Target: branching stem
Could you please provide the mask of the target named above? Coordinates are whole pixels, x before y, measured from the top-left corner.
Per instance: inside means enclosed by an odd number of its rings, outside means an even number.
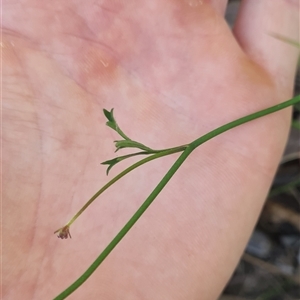
[[[224,125],[208,133],[192,142],[185,148],[183,152],[156,187],[136,212],[115,237],[108,245],[92,264],[78,279],[53,300],[63,300],[85,282],[99,266],[104,260],[123,238],[142,215],[155,199],[189,155],[193,152],[192,151],[205,142],[224,132],[250,121],[272,113],[276,112],[294,104],[300,102],[300,95],[289,100],[279,104],[260,111],[241,118]],[[147,158],[151,161],[151,156]]]
[[[106,184],[92,196],[74,216],[63,227],[55,231],[54,233],[59,233],[59,237],[63,238],[67,238],[71,234],[69,232],[69,228],[74,221],[85,211],[90,204],[106,190],[112,185],[127,174],[142,165],[146,163],[156,159],[162,157],[176,153],[181,152],[187,147],[187,145],[184,145],[180,146],[164,150],[161,150],[161,152],[156,153],[141,160],[135,163],[129,167],[127,168],[116,176]]]

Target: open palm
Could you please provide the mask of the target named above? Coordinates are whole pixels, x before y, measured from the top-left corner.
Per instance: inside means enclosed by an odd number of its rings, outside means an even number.
[[[75,280],[95,258],[141,204],[176,159],[176,155],[152,162],[125,177],[98,199],[71,227],[72,240],[63,241],[56,238],[52,233],[70,219],[93,193],[129,163],[125,162],[114,168],[108,178],[100,162],[115,157],[113,141],[119,137],[104,125],[103,109],[115,108],[115,116],[123,131],[132,138],[154,148],[171,147],[187,143],[229,121],[288,99],[291,95],[297,53],[292,47],[271,37],[268,33],[278,33],[296,39],[297,10],[293,1],[281,0],[243,1],[234,35],[223,20],[226,0],[190,1],[186,0],[146,1],[35,1],[6,1],[4,5],[2,50],[3,56],[3,209],[4,299],[50,299]],[[221,291],[238,261],[260,211],[282,152],[289,127],[289,111],[285,110],[237,128],[210,141],[195,151],[132,230],[88,281],[69,299],[215,299]]]

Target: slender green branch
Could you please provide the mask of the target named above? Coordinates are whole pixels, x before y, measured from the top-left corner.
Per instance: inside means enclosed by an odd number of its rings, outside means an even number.
[[[128,158],[129,158],[140,155],[147,155],[159,153],[167,151],[170,151],[170,154],[181,152],[188,146],[186,145],[181,145],[181,146],[169,148],[168,149],[156,150],[155,150],[148,148],[149,150],[138,152],[133,153],[126,155],[120,156],[103,162],[100,164],[107,165],[108,165],[108,167],[106,172],[107,176],[112,167],[116,165],[118,163]]]
[[[127,148],[137,148],[148,152],[149,153],[155,153],[159,152],[159,150],[155,150],[148,147],[141,143],[131,140],[119,140],[115,141],[116,150],[116,152],[120,150],[120,149]]]
[[[131,139],[121,130],[116,121],[113,114],[113,109],[110,110],[112,111],[108,111],[105,109],[103,110],[104,114],[108,120],[108,122],[106,122],[106,125],[114,130],[122,137],[126,140],[131,141]]]
[[[246,116],[222,126],[212,131],[197,139],[187,146],[187,147],[176,161],[157,186],[144,202],[141,206],[115,237],[108,245],[92,264],[78,279],[53,300],[60,300],[64,299],[73,292],[86,281],[104,260],[123,238],[142,215],[155,199],[157,196],[166,185],[178,169],[186,159],[192,152],[196,148],[203,143],[228,130],[253,120],[280,110],[292,105],[300,101],[300,96],[297,97],[282,103],[263,110]]]
[[[197,139],[190,144],[188,144],[192,147],[196,148],[205,142],[220,134],[238,126],[253,120],[264,116],[278,111],[293,105],[299,102],[300,102],[300,95],[297,96],[284,102],[257,112],[246,116],[226,124],[212,131]]]
[[[71,237],[69,230],[69,229],[71,225],[95,199],[99,196],[112,185],[127,174],[142,165],[155,159],[176,153],[181,152],[188,146],[184,145],[182,146],[176,147],[164,150],[158,153],[156,153],[141,160],[135,163],[120,173],[111,180],[106,184],[89,199],[83,206],[70,220],[67,224],[55,231],[54,233],[58,233],[58,237],[65,239],[69,237]]]

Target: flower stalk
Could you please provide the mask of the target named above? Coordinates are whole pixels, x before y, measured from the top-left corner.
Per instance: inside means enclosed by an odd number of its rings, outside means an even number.
[[[190,144],[174,148],[173,149],[179,150],[174,153],[182,151],[182,153],[162,179],[140,207],[120,231],[113,239],[85,272],[73,283],[53,300],[62,300],[66,298],[84,283],[93,273],[130,230],[147,209],[170,180],[186,159],[197,147],[209,140],[231,129],[251,121],[283,109],[300,102],[300,95],[284,102],[260,111],[251,114],[226,124],[206,134],[190,143]],[[163,156],[161,152],[148,157],[149,161],[158,157],[154,156],[162,157],[171,153],[167,153]],[[69,232],[66,224],[61,230],[65,227],[65,231],[62,231],[64,239]],[[145,159],[133,165],[140,164],[137,166],[144,164]],[[94,196],[96,197],[102,193],[100,189]],[[130,172],[129,168],[122,172],[128,170],[126,174]],[[92,197],[87,203],[93,199]],[[121,172],[118,176],[122,174]]]

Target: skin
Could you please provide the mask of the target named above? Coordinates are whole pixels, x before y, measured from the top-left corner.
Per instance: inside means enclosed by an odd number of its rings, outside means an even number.
[[[75,280],[85,270],[141,204],[176,159],[175,155],[153,162],[133,172],[101,196],[71,227],[72,240],[58,240],[53,232],[60,227],[105,183],[131,162],[125,162],[115,167],[107,179],[101,162],[115,157],[113,141],[119,137],[106,126],[102,110],[115,108],[115,116],[122,130],[130,137],[154,148],[170,147],[187,143],[215,128],[232,120],[291,98],[298,49],[271,37],[268,33],[278,33],[297,41],[299,1],[277,0],[243,0],[233,32],[227,27],[223,16],[227,3],[223,0],[188,1],[182,0],[125,1],[19,0],[4,0],[2,52],[3,66],[2,76],[3,120],[2,130],[3,180],[2,198],[3,214],[2,228],[3,256],[3,299],[51,299]],[[290,121],[290,109],[277,113],[241,126],[210,141],[193,152],[171,181],[131,231],[87,282],[68,299],[217,299],[237,264],[261,210],[286,142]]]

